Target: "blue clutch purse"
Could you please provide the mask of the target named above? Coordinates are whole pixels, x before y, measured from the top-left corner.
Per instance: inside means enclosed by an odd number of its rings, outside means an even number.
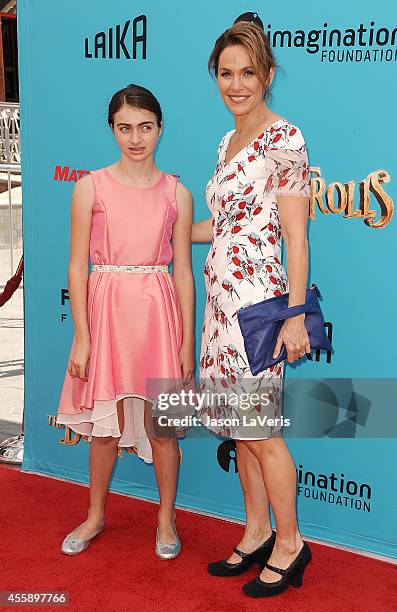
[[[238,321],[244,340],[245,349],[251,371],[254,376],[273,365],[286,359],[287,354],[284,343],[277,358],[273,358],[273,353],[279,332],[285,320],[294,316],[305,313],[304,323],[308,333],[311,349],[333,350],[324,328],[324,320],[318,299],[321,295],[317,286],[313,284],[306,292],[306,300],[304,304],[288,307],[289,294],[287,293],[241,308],[237,312]]]

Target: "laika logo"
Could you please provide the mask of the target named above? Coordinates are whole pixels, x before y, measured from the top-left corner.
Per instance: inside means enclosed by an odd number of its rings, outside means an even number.
[[[397,62],[397,56],[396,40],[397,36],[397,28],[377,27],[374,21],[371,21],[369,27],[361,23],[357,28],[334,28],[325,22],[321,28],[307,31],[300,29],[294,31],[273,29],[271,23],[267,27],[267,36],[272,47],[293,47],[305,49],[308,54],[320,56],[322,62]]]
[[[86,37],[84,40],[84,57],[88,59],[146,59],[147,55],[147,19],[146,15],[139,15],[132,20],[127,20],[124,24],[120,24],[114,27],[111,27],[104,31],[97,32],[93,37]]]

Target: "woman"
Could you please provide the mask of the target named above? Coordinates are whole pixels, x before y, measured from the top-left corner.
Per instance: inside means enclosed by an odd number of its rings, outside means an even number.
[[[96,170],[78,181],[74,189],[72,203],[69,275],[69,292],[74,325],[74,337],[59,405],[57,421],[90,438],[90,503],[87,519],[64,539],[61,551],[70,555],[81,553],[104,527],[105,501],[118,447],[134,447],[139,457],[154,464],[160,497],[155,552],[162,559],[171,559],[179,554],[181,547],[176,530],[174,505],[180,456],[176,437],[157,428],[152,405],[159,391],[155,384],[182,385],[191,381],[194,366],[193,317],[193,281],[190,257],[190,240],[192,217],[192,197],[175,175],[162,172],[155,166],[154,153],[162,128],[162,112],[156,97],[145,88],[132,84],[114,94],[109,106],[108,122],[120,151],[120,158],[109,167]],[[173,274],[168,273],[168,264],[173,261]],[[94,267],[88,276],[88,258]]]
[[[254,23],[239,22],[219,37],[209,59],[209,69],[215,73],[222,100],[234,116],[235,129],[226,133],[219,145],[216,169],[206,188],[206,198],[213,217],[193,225],[192,240],[196,242],[212,242],[205,266],[207,301],[203,330],[200,366],[200,387],[202,391],[214,391],[221,387],[240,396],[246,391],[250,398],[257,389],[266,389],[270,398],[266,416],[279,416],[280,395],[283,372],[282,363],[268,369],[255,378],[251,375],[236,314],[239,308],[289,291],[289,306],[305,303],[308,266],[307,221],[308,217],[309,171],[305,142],[299,129],[269,108],[266,103],[275,69],[275,61],[264,31]],[[243,586],[245,594],[255,597],[269,597],[286,589],[289,583],[300,587],[304,570],[311,557],[310,549],[300,536],[296,516],[296,478],[294,464],[280,431],[282,420],[266,427],[257,426],[252,436],[248,427],[234,426],[219,419],[219,425],[209,418],[241,414],[238,408],[225,405],[205,407],[203,414],[213,431],[236,440],[238,468],[246,509],[246,523],[244,535],[228,559],[208,564],[208,572],[215,576],[237,576],[257,561],[264,568],[259,577]],[[278,355],[284,343],[290,363],[311,351],[304,321],[304,314],[284,321],[273,354]],[[281,262],[281,239],[285,241],[288,278]],[[269,515],[269,503],[273,509],[277,533],[272,532]],[[256,411],[266,411],[265,406],[255,406]]]

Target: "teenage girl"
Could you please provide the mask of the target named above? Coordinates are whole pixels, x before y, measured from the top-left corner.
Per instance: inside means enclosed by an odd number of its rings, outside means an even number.
[[[192,200],[190,192],[173,175],[160,171],[155,164],[154,152],[162,130],[162,112],[158,101],[149,90],[132,84],[114,94],[109,105],[108,122],[120,150],[120,158],[115,164],[94,171],[77,182],[73,192],[71,218],[70,260],[68,272],[69,295],[74,325],[74,337],[58,410],[57,421],[88,437],[90,443],[90,503],[86,520],[64,539],[61,551],[70,555],[82,552],[104,527],[105,505],[110,477],[119,447],[134,447],[139,457],[154,464],[160,499],[155,551],[160,558],[169,559],[178,555],[181,547],[175,526],[174,504],[179,463],[179,450],[176,436],[164,436],[153,425],[153,403],[157,396],[150,381],[180,381],[183,386],[191,381],[194,369],[193,313],[194,291],[190,251],[190,238],[192,222]],[[172,276],[167,270],[172,260]],[[93,266],[89,273],[88,259]]]

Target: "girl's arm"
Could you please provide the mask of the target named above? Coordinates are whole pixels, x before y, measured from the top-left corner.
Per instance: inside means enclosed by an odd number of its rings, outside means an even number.
[[[286,258],[289,286],[289,307],[305,303],[308,272],[308,252],[307,229],[309,198],[301,196],[277,196],[277,203],[283,237],[286,249]],[[292,362],[299,358],[299,353],[310,353],[310,345],[307,331],[304,322],[305,315],[301,314],[286,320],[281,328],[274,352],[274,358],[278,355],[284,342],[287,352],[288,361]]]
[[[70,257],[68,271],[68,284],[69,296],[74,326],[74,342],[68,369],[71,376],[87,380],[87,368],[90,352],[90,337],[87,313],[87,294],[90,234],[92,218],[92,206],[94,195],[92,176],[86,176],[79,179],[74,188],[72,197],[70,247]]]
[[[203,220],[199,222],[193,224],[192,228],[191,239],[192,242],[197,242],[202,243],[207,242],[211,242],[212,238],[212,216],[211,218]]]
[[[191,254],[190,243],[193,213],[192,197],[190,192],[178,181],[176,191],[176,196],[178,215],[173,227],[172,239],[173,249],[173,276],[175,283],[182,315],[183,327],[183,335],[180,353],[180,360],[183,377],[186,383],[190,382],[194,371],[194,283],[191,264]]]

